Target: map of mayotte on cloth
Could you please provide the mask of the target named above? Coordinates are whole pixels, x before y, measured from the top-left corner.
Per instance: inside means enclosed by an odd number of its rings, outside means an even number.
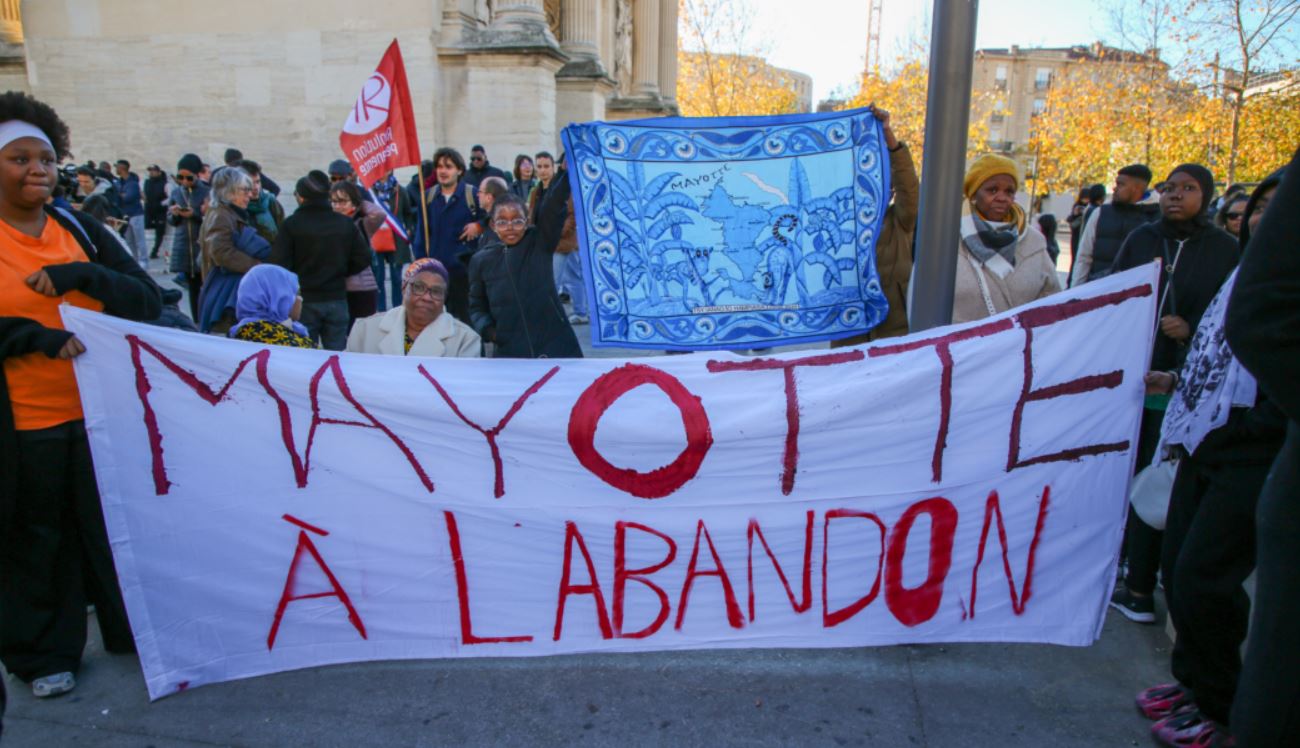
[[[840,112],[748,118],[666,118],[571,125],[563,131],[590,308],[594,345],[669,350],[740,349],[834,339],[867,332],[883,320],[889,310],[876,269],[875,246],[890,194],[888,157],[879,123],[867,108]]]

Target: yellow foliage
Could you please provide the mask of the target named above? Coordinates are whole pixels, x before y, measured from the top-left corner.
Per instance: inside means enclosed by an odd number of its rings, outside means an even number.
[[[907,142],[919,168],[922,162],[925,140],[925,123],[928,76],[927,66],[920,59],[898,60],[897,72],[886,74],[869,73],[863,76],[858,93],[844,103],[843,108],[855,108],[873,105],[890,112],[892,129],[899,140]],[[967,157],[968,161],[989,149],[987,119],[978,113],[990,110],[992,103],[988,97],[973,96],[972,100]]]
[[[677,86],[677,100],[683,116],[732,116],[786,114],[798,111],[798,98],[780,72],[758,57],[708,52],[678,51],[679,68]]]

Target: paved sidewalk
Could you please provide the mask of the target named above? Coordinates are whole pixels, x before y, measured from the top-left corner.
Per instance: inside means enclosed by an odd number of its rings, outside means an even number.
[[[1149,723],[1136,712],[1131,698],[1139,689],[1168,679],[1168,640],[1161,627],[1136,625],[1114,614],[1108,619],[1101,641],[1089,648],[1018,645],[909,646],[818,650],[741,650],[506,659],[431,660],[331,666],[208,686],[149,703],[136,658],[105,654],[96,639],[89,648],[76,691],[64,697],[38,702],[22,684],[10,678],[10,710],[5,719],[5,747],[88,745],[106,747],[246,746],[631,745],[734,745],[1027,746],[1042,747],[1147,745]]]

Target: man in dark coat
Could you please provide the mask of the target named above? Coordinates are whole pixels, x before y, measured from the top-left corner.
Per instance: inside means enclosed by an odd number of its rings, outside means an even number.
[[[513,180],[513,175],[489,164],[483,145],[475,145],[471,148],[470,161],[470,167],[465,173],[463,178],[465,182],[472,185],[477,189],[484,178],[491,176],[501,177],[509,185]]]
[[[165,205],[167,198],[167,181],[166,176],[157,164],[152,164],[147,169],[147,176],[143,184],[145,224],[146,228],[154,231],[154,242],[150,255],[150,259],[157,259],[165,235],[167,212]]]
[[[1111,201],[1091,213],[1083,228],[1072,268],[1070,286],[1075,287],[1110,274],[1114,260],[1128,234],[1141,225],[1158,220],[1161,215],[1158,193],[1148,188],[1152,177],[1150,169],[1142,164],[1133,164],[1118,170]]]
[[[303,302],[300,321],[308,330],[311,338],[327,350],[344,350],[346,343],[349,319],[345,283],[347,277],[369,268],[371,252],[367,241],[351,218],[334,212],[329,203],[330,181],[324,173],[314,170],[298,181],[294,192],[300,206],[295,213],[284,220],[268,260],[298,274]]]
[[[463,179],[465,168],[463,157],[453,148],[441,148],[433,155],[435,184],[426,186],[424,197],[427,202],[423,210],[417,209],[412,248],[413,258],[432,257],[443,264],[450,276],[445,309],[455,317],[468,324],[470,320],[468,304],[469,284],[466,266],[460,258],[474,251],[482,231],[476,188]],[[424,222],[428,218],[428,246]]]

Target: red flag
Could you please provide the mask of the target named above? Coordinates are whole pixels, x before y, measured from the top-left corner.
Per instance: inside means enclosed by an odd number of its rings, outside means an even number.
[[[362,185],[369,187],[397,167],[420,164],[419,145],[405,70],[398,42],[394,40],[385,53],[375,71],[367,80],[345,122],[339,140],[342,149],[355,170]]]

